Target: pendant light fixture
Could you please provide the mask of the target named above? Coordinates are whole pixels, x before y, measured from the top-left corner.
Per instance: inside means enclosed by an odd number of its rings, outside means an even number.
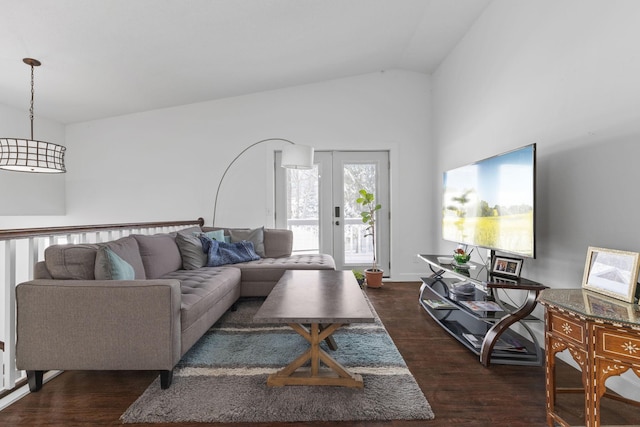
[[[57,144],[42,141],[34,140],[33,135],[34,103],[34,67],[40,66],[41,62],[35,59],[25,57],[22,61],[31,67],[31,96],[30,107],[31,139],[9,138],[0,138],[0,169],[15,171],[43,173],[62,173],[66,172],[64,161],[65,147]]]

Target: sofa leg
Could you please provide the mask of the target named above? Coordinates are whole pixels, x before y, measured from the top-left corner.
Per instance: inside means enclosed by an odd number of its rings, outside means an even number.
[[[44,371],[40,370],[27,370],[27,379],[30,391],[35,392],[39,391],[42,387],[43,383],[43,377]]]
[[[233,303],[230,309],[231,312],[233,312],[237,311],[238,307],[237,303]]]
[[[171,386],[173,375],[173,370],[164,370],[160,372],[161,389],[167,389]]]

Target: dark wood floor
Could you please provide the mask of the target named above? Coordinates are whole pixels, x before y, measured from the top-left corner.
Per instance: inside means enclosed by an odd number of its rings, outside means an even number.
[[[419,283],[386,283],[383,288],[366,290],[385,325],[435,412],[436,419],[432,421],[352,422],[338,423],[276,423],[260,424],[261,427],[312,426],[391,426],[395,427],[422,426],[432,427],[447,426],[546,426],[545,406],[544,371],[542,367],[526,367],[497,365],[487,369],[478,362],[477,358],[448,335],[420,307],[417,302]],[[68,372],[62,374],[45,385],[40,392],[31,394],[0,412],[0,426],[70,426],[79,425],[106,426],[121,425],[119,417],[153,380],[156,374],[149,372]],[[611,407],[603,410],[603,420],[610,424],[629,424],[640,419],[638,408],[631,408],[612,402]],[[578,424],[583,413],[582,398],[563,395],[563,404],[574,417],[570,422]],[[558,378],[570,385],[579,384],[579,373],[563,364],[558,370]],[[199,426],[204,424],[161,424],[168,427]],[[250,425],[235,423],[227,426],[246,427]]]

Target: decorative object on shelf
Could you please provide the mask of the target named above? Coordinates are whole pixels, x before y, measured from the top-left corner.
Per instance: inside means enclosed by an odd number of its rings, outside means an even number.
[[[523,259],[519,258],[515,258],[500,256],[495,256],[493,260],[492,269],[492,274],[497,275],[501,275],[519,278],[521,271],[523,263]]]
[[[470,269],[470,265],[469,264],[463,265],[459,265],[455,263],[454,262],[451,266],[454,271],[459,274],[467,277],[471,277]]]
[[[13,138],[0,138],[0,169],[14,171],[44,173],[62,173],[66,172],[64,158],[66,147],[56,144],[44,141],[34,140],[33,133],[34,105],[34,67],[40,66],[41,62],[35,59],[29,58],[24,58],[23,62],[31,67],[31,98],[29,111],[31,126],[31,135],[30,139]]]
[[[365,270],[366,281],[368,287],[377,288],[381,287],[382,285],[383,270],[379,269],[377,263],[375,224],[376,221],[375,216],[377,211],[381,209],[381,205],[375,203],[375,194],[369,193],[365,188],[358,191],[361,196],[356,199],[356,203],[366,210],[361,212],[362,222],[368,225],[365,230],[365,236],[371,236],[372,238],[373,258],[372,267]]]
[[[451,290],[452,293],[459,295],[467,296],[472,295],[474,294],[476,289],[474,285],[472,283],[468,282],[463,282],[456,284],[452,285]]]
[[[465,249],[461,247],[460,247],[454,250],[453,258],[458,266],[464,266],[470,260],[470,256],[472,251],[468,253],[466,253]]]
[[[635,293],[638,277],[640,253],[594,247],[589,247],[588,249],[583,279],[582,287],[589,290],[631,303],[635,302]]]
[[[353,273],[356,280],[361,288],[364,288],[365,286],[365,277],[364,273],[360,270],[352,270]]]
[[[281,141],[289,143],[282,151],[281,167],[291,169],[309,169],[313,168],[314,162],[314,148],[309,146],[298,144],[283,138],[268,138],[256,142],[250,145],[240,152],[229,164],[226,168],[218,184],[214,202],[213,213],[212,226],[215,226],[216,215],[219,192],[225,177],[232,165],[247,151],[253,147],[260,144],[271,141]]]

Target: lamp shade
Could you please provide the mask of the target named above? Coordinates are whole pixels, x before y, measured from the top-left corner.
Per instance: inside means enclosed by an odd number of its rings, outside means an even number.
[[[34,140],[33,134],[34,124],[34,67],[42,65],[39,60],[31,58],[24,58],[23,62],[31,67],[31,96],[29,114],[30,119],[31,139],[15,138],[0,138],[0,169],[13,171],[43,173],[62,173],[66,172],[64,161],[64,157],[66,148],[60,145],[43,141]]]
[[[14,138],[0,138],[0,169],[25,172],[48,173],[62,173],[66,172],[64,161],[65,147],[60,145],[42,141]]]
[[[281,165],[283,168],[300,169],[309,169],[313,168],[314,163],[314,149],[313,147],[297,144],[291,144],[282,149],[282,156]]]

